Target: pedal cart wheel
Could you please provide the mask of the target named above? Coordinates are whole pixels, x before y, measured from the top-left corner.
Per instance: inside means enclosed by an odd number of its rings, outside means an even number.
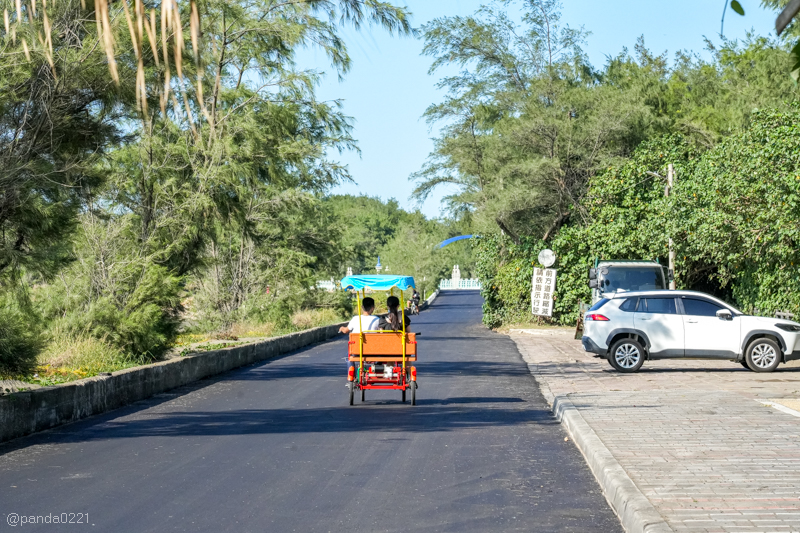
[[[361,391],[361,401],[365,401],[365,390],[401,390],[401,401],[405,404],[407,397],[407,389],[411,388],[412,405],[415,404],[415,389],[416,369],[410,365],[417,361],[417,333],[406,332],[407,321],[405,308],[401,305],[395,308],[392,299],[395,289],[403,291],[415,288],[413,277],[405,276],[366,275],[362,276],[348,276],[341,280],[342,289],[355,291],[357,295],[358,323],[349,326],[350,336],[348,346],[348,360],[356,365],[354,371],[349,371],[349,378],[352,383],[350,391],[350,405],[353,405],[356,387]],[[390,314],[388,322],[401,330],[363,331],[361,317],[365,316],[369,324],[375,323],[370,314],[362,315],[361,299],[365,297],[367,288],[376,291],[389,291],[391,295],[389,304],[396,314]],[[398,300],[403,303],[403,293]]]

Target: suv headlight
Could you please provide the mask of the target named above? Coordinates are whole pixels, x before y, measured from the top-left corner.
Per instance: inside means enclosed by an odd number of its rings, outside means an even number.
[[[781,324],[783,323],[779,324],[775,324],[775,326],[785,331],[794,332],[800,332],[800,325],[786,324]]]

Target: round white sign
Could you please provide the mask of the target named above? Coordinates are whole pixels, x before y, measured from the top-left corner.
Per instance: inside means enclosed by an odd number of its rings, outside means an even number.
[[[544,249],[539,253],[538,257],[538,261],[546,268],[548,268],[554,264],[556,260],[556,256],[554,252],[549,249]]]

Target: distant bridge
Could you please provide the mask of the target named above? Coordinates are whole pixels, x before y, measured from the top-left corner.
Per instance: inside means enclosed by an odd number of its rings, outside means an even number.
[[[439,285],[439,289],[444,290],[454,290],[458,289],[469,290],[478,290],[482,289],[482,285],[479,279],[459,279],[454,285],[454,280],[450,279],[441,279]]]

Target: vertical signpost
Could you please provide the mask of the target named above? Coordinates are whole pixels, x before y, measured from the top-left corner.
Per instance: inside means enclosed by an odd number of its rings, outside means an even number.
[[[552,317],[553,297],[556,287],[556,270],[550,268],[555,262],[556,256],[550,249],[544,249],[538,256],[539,262],[546,267],[544,268],[535,267],[533,271],[531,296],[532,304],[532,313],[535,315]]]

